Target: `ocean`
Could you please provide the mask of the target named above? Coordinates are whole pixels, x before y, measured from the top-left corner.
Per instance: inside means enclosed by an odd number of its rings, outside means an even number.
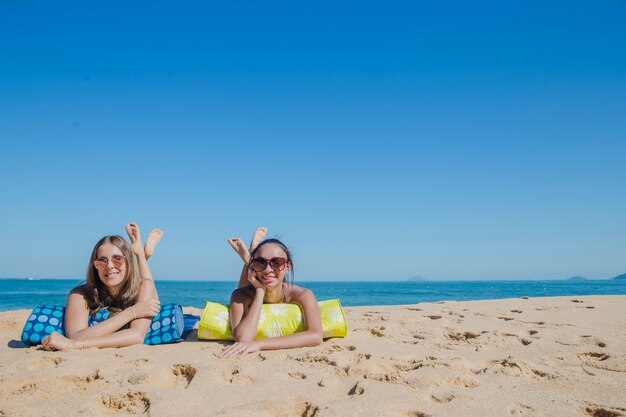
[[[626,295],[626,280],[552,281],[430,281],[408,282],[299,282],[297,284],[311,289],[319,300],[339,298],[343,306],[410,304],[448,300],[456,301],[527,297],[602,295]],[[31,309],[41,304],[65,305],[67,294],[81,280],[51,279],[30,280],[22,279],[0,279],[0,311],[20,309]],[[202,308],[206,300],[228,304],[230,295],[236,284],[234,281],[156,281],[161,303],[176,303],[186,306]]]

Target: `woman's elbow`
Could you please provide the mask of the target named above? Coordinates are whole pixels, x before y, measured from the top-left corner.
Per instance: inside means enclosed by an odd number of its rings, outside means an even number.
[[[78,338],[78,332],[74,331],[67,331],[66,329],[65,335],[68,339],[75,340],[79,339]]]
[[[310,337],[311,341],[310,342],[310,346],[315,346],[320,345],[323,341],[323,336],[321,332],[313,332]]]
[[[254,338],[243,334],[240,334],[240,332],[233,332],[233,340],[236,342],[249,342],[254,340]]]
[[[131,345],[143,344],[146,337],[147,331],[137,330],[133,332],[131,336],[129,341]]]

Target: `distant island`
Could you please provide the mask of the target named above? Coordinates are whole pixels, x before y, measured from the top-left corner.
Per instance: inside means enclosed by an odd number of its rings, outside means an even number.
[[[412,282],[427,281],[427,279],[419,275],[415,275],[415,276],[409,278],[407,281]]]
[[[624,274],[622,274],[617,276],[612,279],[614,280],[626,280],[626,273]]]
[[[585,277],[581,276],[574,276],[572,277],[567,279],[567,281],[584,281],[589,280]]]

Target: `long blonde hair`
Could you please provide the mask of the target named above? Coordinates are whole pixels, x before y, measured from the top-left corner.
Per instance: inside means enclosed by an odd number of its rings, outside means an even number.
[[[118,235],[106,236],[99,240],[93,249],[87,270],[86,282],[87,286],[87,295],[86,300],[90,310],[93,313],[106,307],[112,313],[122,310],[131,306],[136,303],[138,297],[141,280],[135,258],[130,246],[124,238]],[[126,260],[126,275],[123,280],[120,288],[115,297],[110,294],[98,276],[98,272],[92,262],[96,260],[99,247],[106,243],[110,243],[119,248]]]

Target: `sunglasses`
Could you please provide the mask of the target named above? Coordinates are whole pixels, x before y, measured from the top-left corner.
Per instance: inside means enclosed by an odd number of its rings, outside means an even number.
[[[268,264],[271,268],[271,269],[280,271],[284,269],[287,262],[285,258],[280,257],[276,257],[269,260],[262,258],[255,258],[250,261],[249,266],[253,271],[257,272],[261,272],[265,270]]]
[[[121,266],[125,264],[125,257],[121,255],[113,255],[110,260],[112,265],[116,268],[120,268]],[[95,260],[94,259],[93,264],[96,269],[101,270],[107,268],[109,260],[106,258],[99,258]]]

